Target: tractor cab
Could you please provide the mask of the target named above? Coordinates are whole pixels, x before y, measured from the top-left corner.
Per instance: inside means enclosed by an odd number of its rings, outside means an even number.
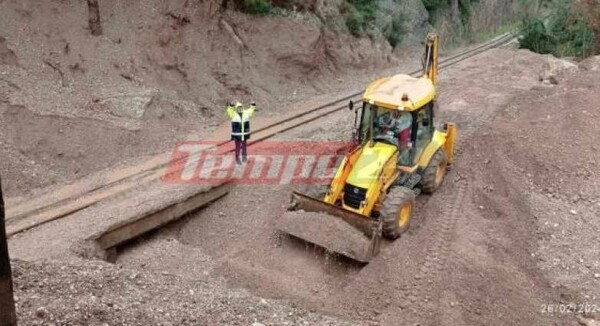
[[[380,79],[369,85],[364,94],[362,107],[356,111],[358,121],[356,127],[355,138],[361,145],[382,146],[377,143],[393,146],[398,150],[397,160],[399,165],[409,168],[414,166],[424,150],[431,141],[435,130],[433,125],[434,111],[435,88],[430,79],[426,78],[416,78],[406,75],[397,75],[392,77]]]

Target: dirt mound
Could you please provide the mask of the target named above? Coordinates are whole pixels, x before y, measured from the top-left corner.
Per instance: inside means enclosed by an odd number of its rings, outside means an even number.
[[[167,150],[173,144],[173,134],[178,130],[187,130],[190,124],[180,123],[176,126],[172,119],[149,121],[142,120],[145,125],[138,130],[130,130],[117,126],[109,121],[89,118],[69,117],[54,114],[48,115],[37,114],[22,106],[9,106],[6,110],[0,106],[0,117],[3,127],[0,133],[4,138],[4,151],[1,170],[8,180],[7,188],[11,194],[24,193],[39,186],[58,181],[71,180],[113,166],[115,162],[125,162],[138,159],[146,154]]]
[[[277,219],[284,215],[290,198],[291,186],[239,186],[222,199],[199,214],[160,232],[158,236],[146,240],[131,248],[137,255],[126,254],[119,257],[118,263],[128,266],[138,266],[143,262],[148,269],[161,270],[162,266],[151,262],[162,261],[162,250],[152,250],[151,247],[161,247],[160,243],[169,242],[176,242],[195,248],[211,258],[195,262],[206,271],[206,275],[199,276],[195,273],[179,268],[179,265],[171,266],[174,273],[190,278],[210,279],[216,277],[224,277],[230,286],[246,288],[262,296],[277,298],[292,298],[312,308],[322,308],[322,302],[334,292],[344,287],[361,266],[341,256],[328,254],[326,250],[288,236],[283,236],[276,231]],[[170,260],[189,259],[181,255],[183,251],[168,253],[175,256]]]
[[[596,71],[600,70],[600,56],[594,56],[586,59],[579,63],[579,67],[583,69],[592,71]]]
[[[581,295],[573,299],[576,303],[595,302],[600,296],[600,244],[597,235],[600,230],[600,222],[597,218],[600,207],[600,188],[598,164],[600,160],[600,137],[596,122],[600,116],[597,97],[600,91],[598,74],[591,71],[580,71],[567,77],[556,87],[538,89],[521,98],[500,117],[494,121],[492,132],[480,140],[480,148],[495,148],[483,154],[491,161],[490,168],[504,177],[500,180],[494,180],[491,175],[483,176],[492,179],[478,197],[480,204],[490,209],[488,219],[502,219],[508,215],[504,205],[499,205],[499,199],[517,192],[522,208],[518,213],[521,218],[530,220],[538,226],[535,235],[539,246],[531,252],[535,262],[556,286],[564,286]]]
[[[196,325],[200,324],[221,325],[283,325],[287,324],[302,325],[308,324],[339,325],[349,324],[342,320],[319,316],[302,309],[285,306],[280,302],[258,298],[240,291],[234,293],[220,285],[209,285],[180,278],[166,272],[154,273],[125,269],[101,262],[91,262],[75,265],[52,263],[32,263],[20,261],[13,261],[13,270],[17,310],[20,324],[29,325],[54,324],[89,325],[122,324],[133,325]]]

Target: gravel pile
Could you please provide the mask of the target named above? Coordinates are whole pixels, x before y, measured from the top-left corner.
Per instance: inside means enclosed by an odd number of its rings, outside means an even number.
[[[233,292],[218,284],[209,284],[187,280],[165,273],[152,273],[136,271],[97,261],[90,261],[76,266],[55,262],[40,262],[32,263],[13,259],[13,269],[16,301],[20,325],[255,325],[339,325],[345,323],[336,319],[322,316],[272,300],[260,299],[244,292]]]

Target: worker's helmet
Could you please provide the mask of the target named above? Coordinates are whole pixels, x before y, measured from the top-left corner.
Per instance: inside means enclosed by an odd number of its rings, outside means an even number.
[[[237,111],[241,111],[243,110],[243,106],[242,103],[238,102],[236,102],[235,105],[235,110]]]

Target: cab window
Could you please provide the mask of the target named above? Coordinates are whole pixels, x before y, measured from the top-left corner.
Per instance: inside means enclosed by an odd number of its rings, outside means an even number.
[[[433,121],[433,112],[434,102],[432,101],[414,113],[416,122],[413,127],[413,140],[415,144],[416,153],[415,158],[419,158],[423,151],[431,141],[433,134],[434,130]]]
[[[384,118],[387,121],[391,116],[391,110],[379,107],[371,104],[365,103],[362,111],[359,130],[359,142],[362,143],[370,138],[368,133],[370,129],[368,124],[373,124],[373,128],[374,136],[380,131],[377,122]]]

